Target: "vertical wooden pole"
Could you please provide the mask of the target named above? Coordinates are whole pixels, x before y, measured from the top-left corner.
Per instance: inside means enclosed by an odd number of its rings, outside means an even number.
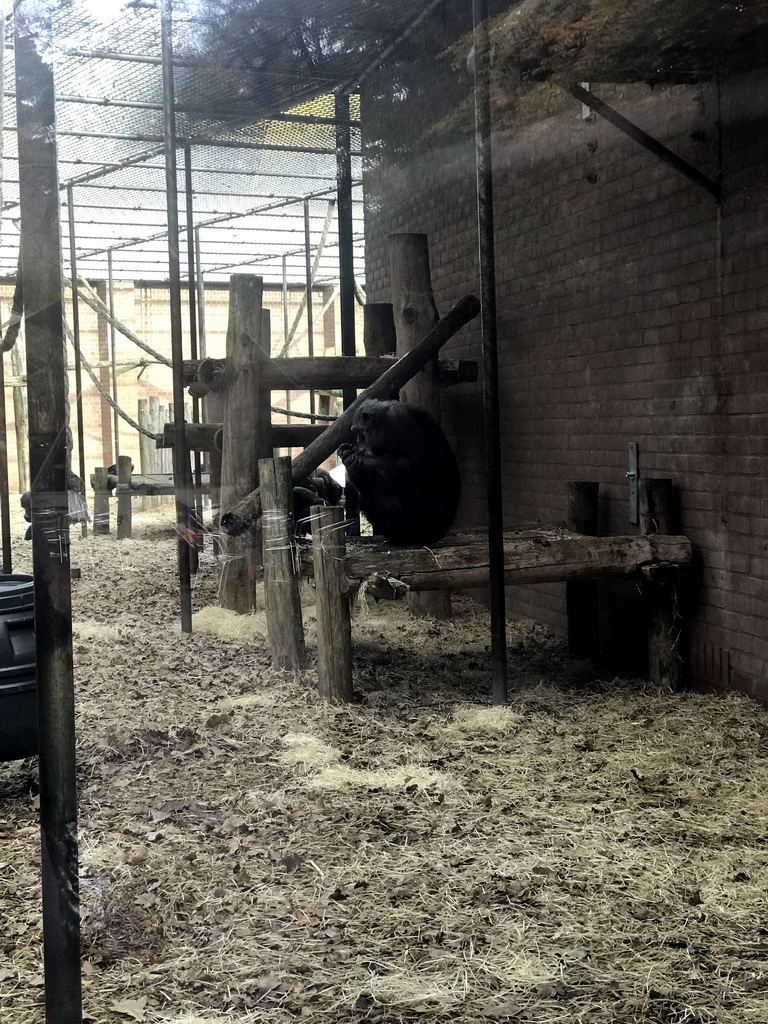
[[[299,588],[298,568],[293,541],[291,460],[289,456],[276,456],[272,459],[259,460],[259,478],[262,497],[264,593],[268,633],[273,666],[297,671],[305,667],[306,657]]]
[[[16,0],[14,7],[16,96],[23,282],[28,369],[29,427],[36,662],[37,678],[43,928],[46,1021],[50,1024],[82,1024],[82,1011],[74,696],[66,438],[67,428],[66,359],[63,319],[63,286],[53,64],[50,58],[53,45],[49,6],[33,0]]]
[[[258,460],[272,455],[270,393],[263,383],[265,361],[270,357],[269,311],[262,309],[263,278],[250,275],[234,275],[230,282],[229,318],[226,345],[226,357],[233,382],[227,392],[224,410],[221,491],[222,515],[239,500],[258,486]],[[249,612],[256,608],[256,583],[261,561],[261,540],[257,527],[240,537],[219,537],[225,552],[219,598],[223,607],[240,612]]]
[[[211,510],[214,524],[217,524],[220,512],[221,467],[222,451],[214,446],[209,453],[210,493]],[[209,392],[203,400],[204,416],[204,423],[223,423],[225,397],[222,392]]]
[[[342,509],[338,507],[312,506],[309,512],[313,519],[313,555],[317,617],[318,675],[319,692],[326,699],[333,702],[349,702],[352,698],[352,674],[351,625],[345,568],[345,545]]]
[[[118,486],[127,485],[127,490],[118,490],[117,511],[117,535],[118,539],[132,538],[132,497],[130,491],[131,475],[131,456],[121,455],[118,459]]]
[[[566,604],[568,649],[571,656],[581,658],[594,657],[599,654],[599,625],[598,582],[594,580],[566,581]],[[599,484],[595,482],[568,482],[567,487],[567,506],[566,525],[570,531],[589,536],[596,536],[598,527],[598,506]]]
[[[140,475],[149,475],[153,451],[155,446],[151,439],[144,434],[139,433]],[[138,409],[138,424],[148,430],[155,430],[150,424],[148,402],[147,398],[142,398],[137,401]],[[147,511],[151,506],[151,498],[144,496],[141,500],[142,511]]]
[[[400,358],[417,345],[439,319],[431,282],[427,235],[414,233],[389,235],[390,278],[397,346],[396,353]],[[401,391],[401,400],[424,409],[440,423],[441,419],[440,391],[437,386],[437,359],[435,358],[421,371],[413,377]],[[409,610],[416,615],[446,619],[452,616],[450,591],[408,593],[407,600]]]
[[[377,357],[397,352],[397,344],[392,303],[367,303],[363,309],[364,319],[364,347],[366,356]]]
[[[656,684],[676,691],[683,688],[685,678],[682,651],[682,620],[679,613],[677,597],[680,572],[679,568],[649,567],[646,574],[648,580],[643,587],[647,608],[649,678]],[[641,526],[646,534],[670,534],[678,530],[673,483],[670,479],[656,478],[641,482]]]
[[[162,423],[160,409],[160,399],[158,395],[154,395],[149,397],[149,410],[151,429],[154,433],[158,433],[162,431]],[[149,473],[154,474],[162,472],[162,452],[155,448],[151,448],[150,453],[149,464],[150,468]],[[154,508],[158,506],[162,499],[153,495],[150,499],[150,508]]]
[[[94,500],[93,509],[93,534],[108,534],[110,530],[110,516],[109,503],[108,476],[106,467],[99,467],[94,470],[93,479]]]

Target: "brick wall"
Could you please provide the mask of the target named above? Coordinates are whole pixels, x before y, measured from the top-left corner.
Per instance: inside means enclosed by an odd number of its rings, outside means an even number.
[[[565,483],[573,478],[601,481],[600,529],[605,534],[635,532],[628,522],[627,445],[639,443],[642,475],[672,477],[681,498],[683,527],[696,547],[697,565],[689,603],[692,671],[697,682],[733,686],[768,698],[768,486],[766,471],[768,413],[763,396],[768,382],[768,206],[764,170],[768,151],[766,79],[753,76],[729,80],[720,87],[594,86],[599,95],[706,174],[715,175],[722,150],[724,204],[719,211],[711,196],[602,120],[584,121],[579,103],[546,85],[530,86],[512,123],[503,87],[493,97],[498,130],[494,139],[496,226],[505,512],[508,525],[563,522]],[[419,231],[428,233],[437,303],[442,312],[464,292],[478,292],[470,76],[433,57],[464,24],[438,25],[434,42],[414,42],[402,68],[380,74],[363,93],[368,291],[371,302],[389,299],[386,236],[393,231]],[[484,519],[484,477],[480,386],[464,384],[447,395],[464,482],[460,525],[479,525]],[[642,645],[643,629],[637,592],[629,585],[615,585],[603,592],[604,637],[613,653],[626,654]],[[510,612],[534,616],[561,631],[564,627],[562,586],[510,588]],[[448,354],[478,358],[477,322],[449,344]]]

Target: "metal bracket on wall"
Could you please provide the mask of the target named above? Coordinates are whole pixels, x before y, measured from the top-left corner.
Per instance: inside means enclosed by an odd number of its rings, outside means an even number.
[[[628,469],[626,473],[626,477],[629,485],[629,520],[631,524],[636,525],[639,523],[639,504],[638,500],[639,488],[639,453],[638,444],[634,442],[630,442],[628,448]]]
[[[721,187],[719,182],[712,180],[622,115],[581,85],[575,84],[565,88],[571,95],[633,139],[660,159],[713,195],[717,203],[721,204]]]

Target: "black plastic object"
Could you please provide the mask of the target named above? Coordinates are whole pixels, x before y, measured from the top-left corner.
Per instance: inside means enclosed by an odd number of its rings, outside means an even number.
[[[31,575],[9,574],[0,576],[0,762],[36,755],[38,748],[37,729],[37,698],[33,579]]]

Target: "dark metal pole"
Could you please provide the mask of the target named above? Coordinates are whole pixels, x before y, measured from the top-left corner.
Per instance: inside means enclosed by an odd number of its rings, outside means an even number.
[[[341,345],[342,355],[352,356],[356,355],[355,323],[355,299],[351,155],[350,129],[348,125],[350,104],[348,94],[336,94],[335,99],[335,116],[340,123],[336,126],[337,194],[339,242]],[[354,389],[344,389],[343,394],[344,409],[348,407],[357,395]]]
[[[5,389],[4,354],[0,349],[0,509],[2,536],[2,571],[7,574],[12,572],[12,559],[9,492],[6,412]]]
[[[198,311],[198,349],[200,358],[206,358],[205,312],[204,276],[202,271],[200,237],[199,229],[195,229],[195,249],[196,283]]]
[[[12,573],[12,561],[9,494],[8,462],[4,360],[2,351],[0,348],[0,511],[2,535],[2,564],[4,573]],[[2,211],[3,187],[3,164],[4,148],[3,143],[4,111],[4,61],[0,59],[0,208]],[[5,19],[0,17],[0,58],[5,52]]]
[[[307,330],[308,356],[314,356],[314,341],[312,297],[312,272],[310,242],[310,221],[309,200],[305,198],[303,202],[304,224],[304,238],[306,293]],[[314,413],[316,408],[315,393],[310,389],[309,395],[310,413]]]
[[[196,268],[195,251],[194,216],[191,143],[185,141],[183,145],[184,160],[188,279],[189,318],[190,332],[190,355],[193,360],[198,359],[197,306],[197,299],[195,277]],[[203,516],[202,501],[202,461],[200,452],[196,449],[193,454],[195,525],[195,545],[197,550],[202,548],[204,535],[202,529]],[[193,400],[193,423],[200,423],[200,399],[194,395]]]
[[[68,185],[67,192],[71,285],[73,344],[75,364],[76,402],[76,414],[78,434],[78,456],[79,474],[84,488],[86,483],[85,466],[85,444],[82,393],[82,378],[80,336],[79,300],[77,276],[76,238],[73,187]],[[83,538],[87,536],[87,520],[83,519],[81,530]]]
[[[500,705],[507,700],[507,664],[504,573],[503,517],[497,337],[493,191],[488,14],[488,0],[472,0],[474,54],[474,80],[478,227],[481,297],[481,323],[483,358],[484,410],[487,471],[488,537],[490,574],[491,648],[493,702]]]
[[[340,308],[341,345],[342,355],[356,356],[355,317],[355,289],[354,268],[351,148],[351,136],[349,124],[350,102],[348,93],[338,93],[335,97],[335,116],[338,122],[335,130],[337,171],[337,205],[339,248]],[[359,508],[357,491],[349,484],[345,490],[345,513],[348,524],[348,532],[352,535],[359,535]],[[342,405],[345,410],[357,397],[355,388],[343,388],[342,393]]]
[[[112,396],[115,406],[119,406],[118,397],[116,343],[116,332],[114,322],[115,312],[113,266],[112,251],[108,250],[107,254],[108,274],[108,298],[109,310],[112,320],[109,324],[110,334],[110,352],[111,366]],[[119,416],[117,408],[113,408],[114,457],[114,463],[117,467],[120,453],[119,446]]]
[[[286,345],[289,332],[289,298],[287,272],[287,254],[282,255],[282,301],[283,323],[284,332],[283,337],[283,347]],[[290,411],[291,407],[291,391],[286,389],[285,396],[286,409],[288,414],[286,418],[287,423],[291,423]]]
[[[163,82],[163,121],[167,200],[169,266],[169,291],[173,372],[174,419],[175,441],[173,459],[176,503],[178,562],[180,586],[180,608],[181,628],[183,632],[192,632],[192,613],[190,571],[189,516],[191,497],[191,484],[185,431],[183,369],[183,338],[182,323],[176,147],[172,28],[172,0],[161,0],[161,43]]]
[[[46,1020],[51,1024],[82,1024],[76,777],[71,596],[66,461],[67,410],[62,257],[59,214],[55,106],[49,7],[34,0],[15,0],[15,51],[22,255],[28,374],[30,467],[32,498],[32,535],[38,715],[43,928]]]

